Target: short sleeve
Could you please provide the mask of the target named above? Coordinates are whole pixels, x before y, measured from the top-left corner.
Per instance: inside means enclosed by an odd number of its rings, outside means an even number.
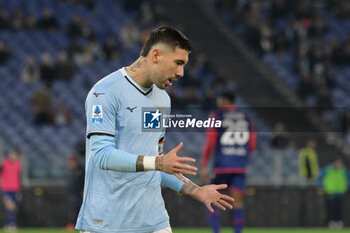
[[[91,91],[88,95],[86,100],[85,107],[86,111],[87,127],[87,138],[89,138],[93,135],[104,135],[115,136],[115,126],[117,110],[118,103],[116,97],[109,92],[105,91]]]

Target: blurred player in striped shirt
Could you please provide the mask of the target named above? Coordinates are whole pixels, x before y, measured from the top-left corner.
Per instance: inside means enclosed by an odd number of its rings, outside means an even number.
[[[219,184],[227,184],[231,196],[235,198],[235,203],[233,213],[233,225],[235,233],[242,232],[244,220],[243,198],[246,189],[245,182],[245,173],[249,155],[256,148],[256,136],[253,130],[252,124],[246,114],[238,110],[234,104],[235,96],[232,92],[223,92],[217,99],[217,104],[218,110],[213,113],[211,117],[222,121],[222,127],[218,129],[211,128],[207,132],[207,139],[205,144],[201,166],[201,177],[205,183]],[[210,225],[215,233],[219,232],[220,228],[219,209],[215,208],[214,212],[209,214]],[[214,177],[211,181],[208,172],[208,163],[211,156],[214,156],[213,160],[214,162],[212,172]]]

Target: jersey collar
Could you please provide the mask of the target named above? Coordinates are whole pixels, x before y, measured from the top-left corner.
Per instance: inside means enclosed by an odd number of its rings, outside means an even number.
[[[121,70],[122,73],[128,82],[132,85],[140,92],[144,95],[145,95],[149,94],[152,90],[152,87],[148,88],[143,87],[136,82],[135,81],[128,73],[125,68],[124,66]]]

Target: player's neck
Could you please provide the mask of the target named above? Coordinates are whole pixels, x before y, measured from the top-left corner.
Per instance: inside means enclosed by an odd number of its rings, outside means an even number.
[[[133,80],[141,86],[146,88],[150,88],[152,85],[153,84],[149,77],[148,64],[147,59],[143,57],[139,57],[134,63],[127,67],[126,66],[126,70]]]

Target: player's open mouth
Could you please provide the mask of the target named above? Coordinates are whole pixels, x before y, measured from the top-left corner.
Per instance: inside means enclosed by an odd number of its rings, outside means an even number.
[[[170,79],[169,78],[166,82],[167,87],[168,86],[171,86],[172,84],[172,80]]]

